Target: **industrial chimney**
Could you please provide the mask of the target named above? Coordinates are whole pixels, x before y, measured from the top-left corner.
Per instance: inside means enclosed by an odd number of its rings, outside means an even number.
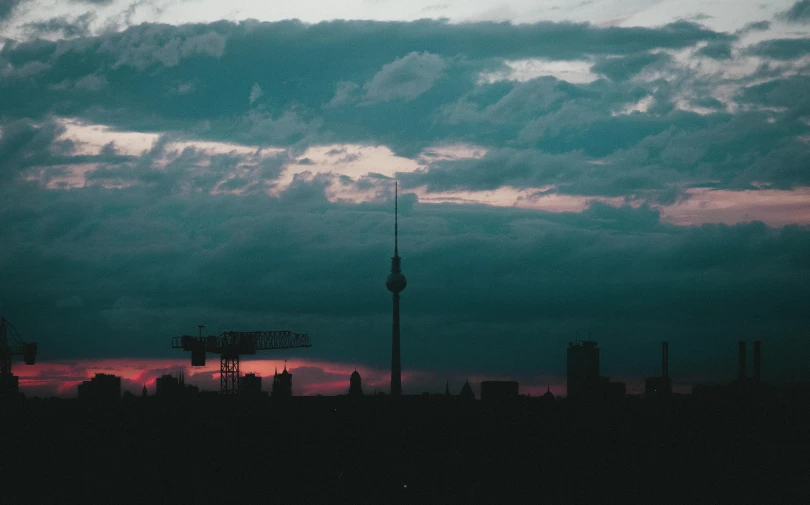
[[[760,341],[754,341],[753,346],[754,357],[753,358],[753,366],[754,368],[753,373],[753,377],[756,384],[759,384],[761,381],[761,360]]]
[[[738,365],[739,369],[739,376],[738,378],[740,382],[744,381],[746,378],[746,345],[744,341],[738,341],[739,355],[739,361]]]
[[[663,340],[662,345],[662,378],[668,378],[668,342]]]

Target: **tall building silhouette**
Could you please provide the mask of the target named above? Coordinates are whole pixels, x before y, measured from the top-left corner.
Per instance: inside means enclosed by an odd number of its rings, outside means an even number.
[[[349,393],[348,393],[350,397],[360,397],[363,395],[361,377],[358,371],[354,370],[350,377],[350,382]]]
[[[650,377],[645,380],[645,396],[649,398],[664,398],[669,397],[672,393],[671,380],[668,374],[668,342],[664,341],[662,344],[662,369],[660,377]]]
[[[262,378],[253,373],[249,373],[239,378],[239,394],[245,396],[260,396],[262,392]]]
[[[183,375],[180,372],[177,377],[170,374],[165,374],[155,380],[155,396],[162,398],[178,397],[183,389],[185,384]]]
[[[83,402],[99,404],[112,404],[121,400],[121,378],[111,374],[97,373],[93,378],[78,385],[78,399]]]
[[[292,374],[287,370],[285,362],[284,371],[280,374],[276,371],[273,381],[272,387],[271,396],[276,397],[292,397]]]
[[[567,392],[568,398],[575,401],[594,397],[599,385],[599,349],[595,341],[579,341],[577,342],[570,342],[567,351]]]
[[[399,308],[400,292],[404,290],[407,284],[406,278],[401,272],[400,262],[401,260],[398,254],[398,186],[395,182],[395,240],[394,255],[392,259],[391,272],[387,278],[386,283],[387,289],[393,293],[393,300],[392,337],[392,358],[391,381],[391,395],[397,397],[401,396],[401,369],[400,346],[400,323]]]

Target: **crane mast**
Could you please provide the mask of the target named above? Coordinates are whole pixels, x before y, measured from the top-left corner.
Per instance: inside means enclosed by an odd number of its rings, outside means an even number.
[[[0,317],[0,392],[4,392],[10,389],[16,393],[17,387],[17,378],[12,374],[11,365],[12,356],[21,355],[24,359],[25,365],[34,365],[37,353],[37,343],[27,342],[19,342],[9,343],[8,336],[8,327],[14,328],[4,317]]]
[[[225,332],[219,335],[201,336],[184,335],[172,338],[172,348],[191,352],[192,366],[205,366],[207,352],[220,355],[220,393],[227,395],[237,395],[239,387],[239,376],[240,354],[254,354],[260,350],[269,350],[311,347],[311,342],[308,334],[300,334],[286,331],[262,331],[240,332],[233,331]]]

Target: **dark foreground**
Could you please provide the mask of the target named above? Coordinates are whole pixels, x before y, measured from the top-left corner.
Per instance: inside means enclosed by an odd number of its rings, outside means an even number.
[[[383,397],[364,397],[355,403],[344,397],[287,398],[198,398],[168,403],[155,398],[131,398],[116,405],[91,407],[72,400],[30,400],[0,405],[0,478],[3,484],[1,503],[136,503],[140,504],[233,503],[304,503],[581,504],[810,504],[810,429],[807,398],[720,398],[699,400],[687,397],[654,404],[632,399],[609,406],[576,409],[564,402],[522,398],[516,403],[461,402],[456,398],[406,398],[396,404]]]

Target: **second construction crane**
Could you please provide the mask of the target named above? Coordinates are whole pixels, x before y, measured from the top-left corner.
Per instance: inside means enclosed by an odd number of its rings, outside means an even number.
[[[310,337],[306,334],[300,334],[289,331],[279,331],[225,332],[218,336],[212,335],[203,338],[201,331],[199,336],[184,335],[172,338],[172,347],[191,352],[192,366],[206,366],[206,353],[210,352],[220,355],[220,393],[227,395],[237,395],[239,387],[239,376],[240,354],[254,354],[260,350],[285,349],[311,347]]]
[[[18,390],[18,378],[12,374],[11,365],[11,357],[17,355],[22,355],[27,365],[34,365],[37,354],[37,343],[20,341],[9,343],[8,336],[8,326],[17,334],[16,330],[4,317],[0,317],[0,395],[11,392],[16,393]]]

